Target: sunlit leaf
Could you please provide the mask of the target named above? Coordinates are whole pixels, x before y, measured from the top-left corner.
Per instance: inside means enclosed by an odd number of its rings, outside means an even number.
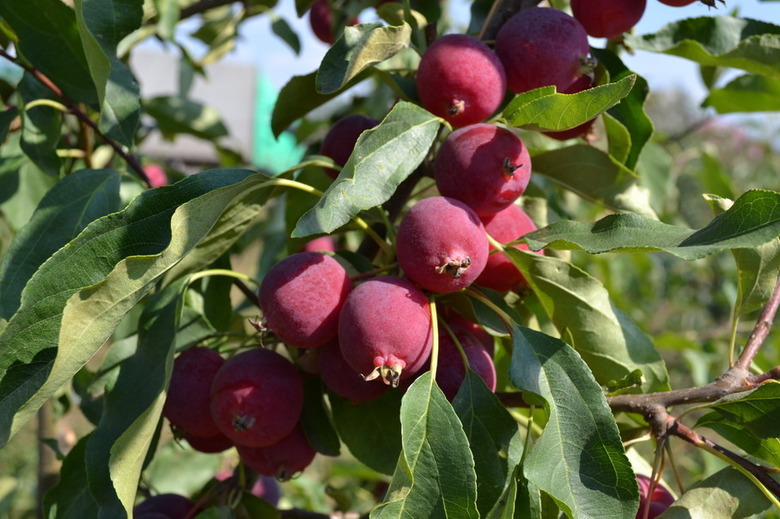
[[[579,519],[601,517],[635,519],[638,503],[638,494],[635,476],[624,450],[614,418],[600,387],[588,367],[571,347],[560,340],[527,328],[513,327],[513,350],[510,378],[515,386],[534,395],[544,406],[548,419],[543,432],[524,459],[523,473],[529,481],[554,498],[568,517]]]
[[[761,112],[780,111],[780,78],[773,78],[754,74],[738,76],[722,88],[712,89],[702,105],[715,108],[718,113],[747,112]]]

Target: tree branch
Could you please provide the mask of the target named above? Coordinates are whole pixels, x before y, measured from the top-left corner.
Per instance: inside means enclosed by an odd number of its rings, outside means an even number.
[[[779,273],[774,290],[769,300],[765,306],[757,322],[751,335],[734,367],[743,370],[748,370],[751,364],[769,333],[774,319],[780,305],[780,275]]]
[[[124,150],[121,145],[103,133],[95,122],[83,111],[78,107],[77,103],[72,100],[55,84],[50,79],[37,69],[20,61],[16,58],[8,54],[5,50],[0,48],[0,56],[22,67],[25,71],[29,73],[61,100],[64,105],[68,108],[69,112],[78,118],[80,122],[88,126],[110,146],[145,183],[148,187],[152,187],[150,181],[136,157]]]

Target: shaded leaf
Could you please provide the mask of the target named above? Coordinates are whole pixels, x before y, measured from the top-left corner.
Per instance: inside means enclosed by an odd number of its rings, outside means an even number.
[[[629,94],[638,76],[632,74],[612,83],[598,86],[573,94],[556,93],[555,86],[550,86],[517,95],[503,111],[503,116],[509,125],[542,131],[558,131],[571,129],[592,119],[618,103]]]
[[[638,492],[635,476],[624,450],[614,418],[600,387],[588,367],[571,347],[560,340],[527,328],[515,327],[513,331],[513,350],[510,378],[515,386],[524,391],[532,393],[542,402],[549,418],[543,432],[524,459],[523,472],[528,481],[554,498],[568,516],[576,519],[599,517],[634,519],[638,506]]]
[[[668,374],[664,363],[650,340],[629,317],[614,306],[606,289],[600,281],[573,265],[559,259],[526,252],[515,248],[507,248],[505,253],[521,271],[556,327],[592,370],[598,384],[605,385],[612,380],[618,380],[638,369],[642,372],[646,381],[642,388],[643,392],[669,389]]]
[[[88,103],[96,102],[98,98],[95,86],[92,80],[77,25],[75,13],[72,9],[59,0],[3,0],[0,4],[0,16],[13,30],[19,38],[17,47],[23,56],[60,88],[73,100]]]
[[[627,135],[629,147],[625,156],[618,158],[618,154],[614,153],[616,148],[625,146],[625,141],[616,147],[613,141],[617,134],[624,135],[613,128],[609,134],[609,144],[610,154],[631,170],[635,170],[642,150],[651,138],[654,130],[652,121],[644,110],[644,104],[649,93],[649,88],[646,80],[642,77],[635,74],[626,67],[616,54],[606,49],[591,48],[591,52],[608,71],[612,81],[636,76],[631,90],[621,102],[608,110],[610,120],[624,128]]]
[[[741,519],[753,516],[769,508],[772,504],[755,485],[737,470],[731,467],[727,467],[708,477],[688,490],[660,516],[664,519],[689,519],[693,518],[710,519]]]
[[[638,180],[629,170],[613,161],[605,152],[588,145],[575,145],[538,154],[532,157],[533,171],[553,179],[567,189],[586,199],[615,210],[633,212],[651,218],[657,218],[649,203],[649,192],[638,184]]]
[[[354,457],[369,467],[383,474],[392,474],[401,450],[401,425],[399,420],[402,392],[390,390],[377,399],[365,402],[355,403],[332,393],[329,394],[334,424],[343,442]]]
[[[476,507],[477,490],[474,460],[462,425],[449,402],[435,383],[430,371],[416,379],[404,396],[401,408],[401,420],[403,448],[387,493],[386,502],[373,509],[369,517],[376,519],[411,517],[464,519],[480,517]]]
[[[0,316],[9,319],[18,309],[23,288],[34,273],[51,255],[71,240],[92,221],[119,209],[119,173],[111,170],[81,170],[64,178],[48,191],[36,209],[27,225],[17,235],[0,262],[0,293],[4,294],[0,302]]]
[[[281,133],[297,120],[316,108],[322,105],[336,96],[367,78],[370,74],[366,72],[357,76],[340,90],[329,94],[318,93],[315,87],[317,71],[304,76],[293,76],[280,91],[272,115],[271,126],[274,136],[278,138]]]
[[[227,135],[228,131],[222,122],[220,114],[213,108],[198,102],[173,96],[163,96],[145,100],[144,105],[145,111],[157,120],[159,129],[166,138],[171,139],[178,134],[189,134],[207,140],[213,140]]]
[[[406,23],[399,26],[384,26],[378,22],[345,26],[343,34],[326,53],[316,74],[316,91],[321,94],[331,94],[340,90],[363,71],[393,56],[410,45],[411,27]]]
[[[752,74],[737,77],[722,88],[712,89],[702,106],[710,106],[720,113],[747,112],[780,111],[780,78],[773,78]]]
[[[304,406],[301,418],[301,424],[304,429],[307,439],[313,448],[318,452],[328,456],[338,456],[340,452],[340,443],[338,435],[332,424],[323,400],[322,381],[317,377],[309,377],[304,380]]]
[[[296,55],[300,55],[301,47],[300,40],[297,34],[292,29],[285,19],[280,17],[278,17],[273,19],[271,26],[272,31],[276,35],[290,47]]]
[[[24,110],[22,120],[22,135],[21,148],[37,167],[52,177],[58,178],[60,173],[61,161],[56,152],[61,140],[63,120],[61,112],[49,106],[40,105]],[[22,80],[19,85],[19,93],[25,104],[41,99],[55,99],[55,95],[29,73],[25,72]]]
[[[514,477],[515,466],[519,463],[523,450],[517,422],[500,402],[494,393],[489,390],[479,376],[469,370],[452,404],[466,434],[474,460],[477,479],[477,507],[482,517],[497,505],[500,498],[506,492],[512,494],[512,487],[516,488]]]
[[[625,34],[625,41],[631,48],[669,54],[685,58],[707,66],[731,67],[770,77],[780,77],[780,26],[761,21],[725,16],[691,18],[668,24],[654,34],[641,36]]]
[[[80,34],[91,76],[96,87],[101,109],[98,126],[104,134],[126,146],[133,146],[135,133],[140,121],[140,88],[129,67],[119,59],[116,52],[119,42],[141,25],[143,13],[142,4],[134,0],[103,0],[99,3],[88,0],[75,0],[74,5]]]
[[[733,248],[748,248],[758,246],[780,235],[780,192],[764,190],[751,190],[742,195],[729,210],[719,215],[706,226],[696,231],[682,227],[666,224],[637,215],[627,214],[609,215],[594,223],[560,221],[523,236],[527,244],[535,251],[544,247],[559,249],[585,250],[591,253],[614,252],[665,251],[687,260],[699,259],[713,253]]]
[[[714,431],[724,438],[742,449],[749,455],[767,462],[775,467],[780,466],[780,438],[759,438],[740,424],[736,423],[717,413],[711,412],[700,418],[697,423],[697,427],[706,427]]]
[[[184,257],[207,236],[215,222],[227,207],[263,186],[264,176],[243,170],[216,170],[188,177],[174,185],[146,191],[135,199],[126,209],[95,221],[67,246],[59,250],[36,272],[23,291],[20,308],[0,335],[0,445],[4,444],[58,388],[72,377],[108,338],[124,316],[164,273]]]
[[[98,505],[90,493],[89,488],[85,460],[85,453],[89,436],[85,436],[72,448],[66,457],[60,469],[59,482],[44,495],[43,500],[44,518],[49,519],[82,519],[86,517],[98,517]]]
[[[292,233],[292,237],[302,237],[314,234],[329,233],[349,222],[359,212],[382,204],[392,196],[398,185],[410,175],[424,159],[436,137],[441,120],[420,107],[407,102],[399,102],[378,126],[362,133],[353,152],[337,178],[329,187],[317,204],[300,219]]]
[[[17,108],[8,108],[0,113],[0,144],[1,146],[10,128],[11,123],[18,117],[19,113]]]
[[[707,406],[714,413],[750,432],[757,438],[775,438],[780,437],[780,431],[776,425],[780,420],[780,382],[768,381],[752,391],[729,396],[719,400]],[[701,418],[697,426],[701,425],[701,421],[713,421],[712,412]]]
[[[143,464],[160,420],[172,369],[174,348],[183,301],[183,293],[187,286],[187,279],[183,279],[154,296],[144,310],[139,323],[139,339],[136,353],[122,363],[115,385],[106,395],[100,422],[88,441],[85,456],[90,491],[100,508],[98,518],[112,519],[131,515]]]

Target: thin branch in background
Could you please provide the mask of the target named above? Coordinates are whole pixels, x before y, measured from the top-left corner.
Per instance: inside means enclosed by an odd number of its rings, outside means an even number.
[[[260,308],[260,302],[258,294],[247,286],[244,282],[239,279],[233,279],[233,283],[245,296],[251,302],[258,308]]]
[[[137,158],[123,149],[121,145],[103,133],[98,126],[85,112],[81,110],[77,104],[63,93],[61,89],[46,76],[37,69],[22,62],[7,53],[4,49],[0,49],[0,56],[20,66],[34,77],[42,84],[58,97],[73,115],[77,117],[81,123],[85,124],[90,128],[106,142],[127,164],[144,182],[148,187],[152,187],[150,181]]]
[[[517,13],[524,9],[535,7],[542,0],[497,0],[493,5],[488,14],[478,37],[481,41],[490,41],[495,40],[496,35],[507,20]]]
[[[734,368],[747,371],[768,335],[777,312],[780,305],[780,275],[778,275],[774,290],[769,300],[762,311],[753,331],[740,356],[734,366]]]

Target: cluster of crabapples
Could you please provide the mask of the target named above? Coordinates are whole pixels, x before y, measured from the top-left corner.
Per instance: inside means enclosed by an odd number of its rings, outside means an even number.
[[[448,122],[453,129],[437,147],[431,168],[438,194],[412,203],[393,232],[395,260],[379,266],[382,275],[349,277],[349,263],[334,250],[333,241],[314,241],[304,250],[285,257],[268,271],[259,290],[264,346],[234,353],[229,359],[202,345],[182,352],[175,360],[164,413],[177,434],[198,451],[215,453],[235,447],[243,463],[261,475],[285,479],[305,469],[316,455],[300,423],[304,402],[304,377],[318,376],[329,392],[357,403],[375,399],[387,391],[404,391],[413,379],[429,368],[434,337],[430,299],[436,295],[457,292],[474,285],[503,293],[524,291],[528,285],[519,270],[501,251],[492,251],[488,236],[505,245],[536,229],[532,220],[516,204],[528,185],[532,169],[530,153],[514,130],[486,121],[499,110],[509,91],[518,93],[553,84],[562,92],[577,92],[593,86],[587,35],[615,37],[633,26],[644,11],[645,0],[571,0],[574,17],[550,7],[529,7],[508,20],[497,34],[493,49],[472,36],[453,34],[436,38],[423,54],[415,78],[420,105]],[[488,388],[495,391],[494,342],[486,330],[445,305],[440,309],[436,382],[450,401],[454,398],[469,368],[481,377]],[[336,122],[321,142],[320,152],[342,167],[347,161],[359,136],[379,122],[354,113]],[[581,136],[589,131],[590,122],[577,128],[550,135],[561,140]],[[329,14],[327,2],[319,1],[312,9]],[[334,179],[340,174],[334,169],[325,172]]]

